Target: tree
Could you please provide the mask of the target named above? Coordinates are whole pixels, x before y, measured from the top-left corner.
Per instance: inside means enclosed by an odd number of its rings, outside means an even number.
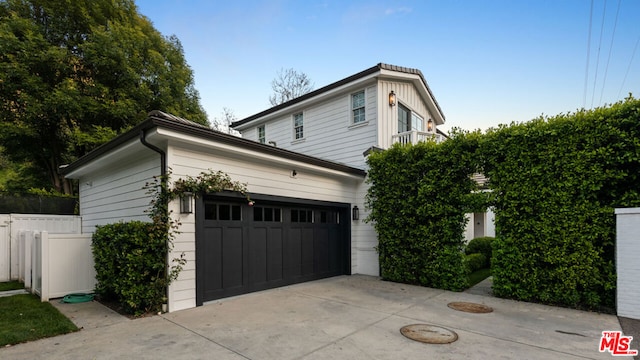
[[[269,97],[269,101],[272,106],[275,106],[281,104],[305,94],[313,90],[313,85],[309,77],[305,73],[297,71],[291,68],[285,70],[281,69],[278,73],[276,78],[271,83],[273,94]]]
[[[232,109],[224,107],[220,118],[214,118],[212,126],[214,130],[237,136],[239,136],[239,132],[231,128],[231,124],[237,120],[237,118]]]
[[[70,162],[120,133],[143,121],[150,110],[158,109],[204,124],[208,123],[206,114],[199,102],[199,96],[193,85],[193,73],[185,61],[181,44],[175,36],[164,37],[155,29],[147,18],[139,14],[133,0],[56,1],[52,0],[0,0],[0,138],[7,158],[16,163],[31,163],[55,190],[68,194],[73,192],[70,181],[62,178],[58,173],[59,166]]]

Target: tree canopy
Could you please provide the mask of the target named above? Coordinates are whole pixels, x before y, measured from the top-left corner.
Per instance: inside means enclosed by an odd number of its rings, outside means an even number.
[[[186,63],[180,41],[174,36],[165,37],[157,31],[146,17],[140,15],[133,0],[86,0],[82,1],[28,0],[0,0],[0,137],[5,158],[15,163],[29,164],[31,173],[37,173],[41,183],[47,183],[55,190],[69,194],[73,192],[72,185],[58,174],[58,167],[74,160],[101,144],[145,119],[148,112],[156,108],[203,124],[208,124],[207,116],[200,104],[198,92],[194,88],[193,72]]]

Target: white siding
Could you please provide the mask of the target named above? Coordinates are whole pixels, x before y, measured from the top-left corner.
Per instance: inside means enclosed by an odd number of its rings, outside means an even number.
[[[358,205],[360,209],[365,208],[362,200],[355,201],[361,197],[360,185],[362,181],[356,178],[331,176],[298,168],[296,177],[291,176],[292,167],[261,162],[257,163],[254,157],[236,157],[232,155],[204,149],[189,149],[173,145],[167,152],[169,166],[173,169],[174,179],[188,175],[195,176],[208,169],[215,171],[221,170],[230,175],[232,179],[248,184],[248,191],[252,193],[353,204]],[[177,258],[182,252],[186,256],[187,264],[177,280],[170,285],[169,312],[194,307],[196,303],[195,258],[195,214],[179,214],[177,201],[172,206],[174,216],[178,217],[181,223],[180,232],[174,241],[174,251],[169,255],[170,259]],[[372,268],[358,259],[360,248],[370,246],[365,238],[369,224],[352,222],[352,233],[359,233],[359,240],[352,240],[352,272],[357,273],[361,268],[356,265],[362,263],[365,268]]]
[[[373,84],[353,91],[336,96],[325,102],[311,106],[302,110],[304,119],[304,140],[294,140],[293,125],[293,114],[301,112],[297,110],[265,123],[266,142],[275,141],[278,147],[364,169],[364,161],[363,152],[376,143],[378,122],[377,109],[377,87]],[[361,90],[365,90],[366,105],[366,123],[353,126],[351,124],[351,94]],[[242,132],[243,139],[257,140],[257,134],[256,125]]]
[[[352,232],[351,236],[352,246],[352,273],[357,274],[361,274],[375,276],[379,276],[379,259],[376,247],[378,244],[377,234],[372,224],[365,221],[369,214],[366,208],[364,200],[369,187],[363,180],[358,187],[356,195],[356,201],[355,205],[359,206],[360,220],[356,221],[352,221]]]
[[[423,118],[426,126],[426,121],[433,116],[428,110],[426,104],[413,84],[409,82],[401,82],[379,81],[380,92],[379,99],[381,104],[380,109],[380,122],[378,136],[378,146],[386,149],[390,147],[392,143],[392,136],[398,133],[398,106],[388,106],[388,94],[392,91],[396,93],[397,104],[401,104],[408,108]]]
[[[121,161],[85,176],[79,179],[80,210],[83,220],[82,233],[91,233],[95,230],[95,226],[132,220],[149,221],[149,216],[143,212],[149,208],[151,198],[143,188],[146,182],[151,181],[154,176],[160,175],[160,155],[149,149],[145,149],[131,156],[125,161]]]

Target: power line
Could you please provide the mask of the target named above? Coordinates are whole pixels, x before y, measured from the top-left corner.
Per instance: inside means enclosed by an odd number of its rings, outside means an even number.
[[[592,109],[594,100],[596,84],[597,80],[599,64],[599,59],[602,41],[603,35],[604,26],[606,10],[606,0],[604,2],[604,7],[602,16],[601,29],[597,55],[596,66],[594,81],[592,95],[591,104],[590,106]]]
[[[628,66],[624,77],[623,80],[622,84],[618,93],[617,98],[619,98],[622,91],[628,75],[637,49],[638,49],[638,45],[640,44],[640,35],[637,40]]]
[[[591,0],[590,11],[589,23],[588,32],[587,51],[586,62],[585,79],[584,83],[583,104],[583,108],[587,107],[586,106],[586,102],[588,83],[589,68],[590,58],[590,50],[591,40],[592,26],[593,10],[594,0]]]
[[[609,51],[607,62],[605,69],[604,77],[603,77],[601,93],[600,98],[598,104],[602,106],[602,99],[604,91],[608,70],[609,65],[611,56],[614,39],[617,26],[618,18],[618,16],[620,8],[621,0],[618,0],[618,4],[616,13],[611,41]]]

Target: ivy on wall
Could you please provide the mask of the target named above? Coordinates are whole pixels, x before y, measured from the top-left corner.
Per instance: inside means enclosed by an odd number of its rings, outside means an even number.
[[[465,214],[477,208],[482,194],[471,193],[477,187],[471,176],[477,169],[476,151],[480,134],[457,133],[444,143],[425,142],[414,145],[396,145],[384,152],[370,154],[367,160],[369,166],[368,179],[370,186],[367,196],[367,205],[371,212],[367,220],[372,222],[378,234],[378,250],[382,277],[387,280],[457,291],[464,289],[467,284],[467,269],[464,263],[463,245],[465,222]]]

